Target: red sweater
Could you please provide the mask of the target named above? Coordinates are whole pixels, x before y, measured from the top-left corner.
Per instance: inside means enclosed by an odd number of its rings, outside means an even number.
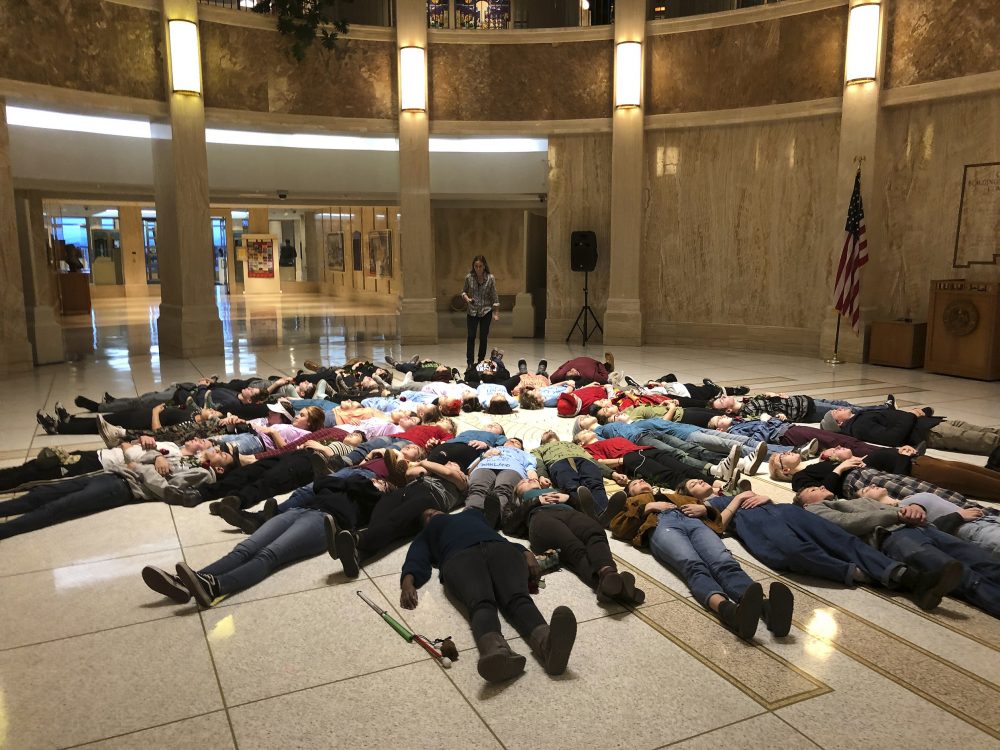
[[[605,385],[608,381],[608,371],[605,364],[590,357],[585,356],[569,360],[559,367],[550,377],[552,383],[562,382],[567,379],[567,372],[572,369],[576,369],[581,376]]]
[[[582,446],[589,453],[596,459],[614,459],[621,458],[627,454],[633,452],[646,449],[650,446],[640,446],[622,437],[613,437]]]
[[[455,437],[438,425],[418,425],[399,434],[391,436],[392,440],[400,439],[407,440],[420,446],[426,448],[429,440],[434,439],[443,442]]]
[[[607,398],[607,393],[604,387],[599,385],[590,385],[559,396],[557,402],[557,414],[564,417],[572,417],[585,413],[598,400]]]

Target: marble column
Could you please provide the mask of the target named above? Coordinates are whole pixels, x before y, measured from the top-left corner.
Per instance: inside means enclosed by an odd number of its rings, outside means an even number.
[[[429,112],[399,112],[400,234],[402,285],[399,326],[401,340],[404,345],[437,344],[439,338],[435,284],[435,254],[433,240],[430,195],[429,139]],[[427,49],[427,5],[423,0],[397,0],[397,47],[415,46]],[[424,84],[426,88],[426,57],[425,56]]]
[[[22,290],[22,273],[10,156],[10,146],[6,115],[6,101],[0,96],[0,307],[4,311],[0,321],[0,373],[28,370],[32,367],[32,346],[28,336],[25,296]]]
[[[126,297],[143,297],[148,296],[150,291],[147,279],[145,256],[145,242],[141,210],[140,206],[119,206],[119,231],[122,250],[122,264]]]
[[[54,270],[49,261],[47,237],[43,212],[43,201],[39,192],[15,192],[17,228],[19,242],[27,327],[36,365],[65,361],[65,351],[62,326],[59,317],[59,302]]]
[[[886,41],[886,22],[889,0],[882,0],[878,44],[876,81],[845,85],[843,95],[837,172],[834,204],[829,209],[831,214],[830,253],[827,264],[830,305],[823,321],[820,340],[820,357],[830,358],[834,350],[838,313],[833,307],[833,296],[837,270],[844,244],[846,218],[858,165],[862,170],[862,200],[866,213],[866,234],[870,261],[861,271],[861,284],[859,333],[855,333],[848,318],[841,318],[838,351],[839,360],[861,362],[865,355],[866,325],[871,322],[882,286],[878,284],[879,248],[883,246],[880,225],[872,213],[876,208],[877,183],[876,144],[880,118],[879,100],[884,69]],[[851,8],[866,0],[850,0]]]
[[[611,255],[609,293],[604,319],[604,341],[618,345],[639,346],[643,340],[643,323],[639,291],[642,212],[644,129],[643,107],[613,109],[610,250]],[[646,3],[642,0],[619,0],[615,7],[615,45],[624,42],[639,42],[643,45],[638,75],[644,70],[646,57],[645,24]]]
[[[157,213],[157,243],[161,289],[161,299],[158,332],[161,355],[183,357],[221,354],[223,350],[222,327],[215,298],[213,261],[214,257],[210,220],[204,102],[200,95],[187,93],[168,93],[169,120],[152,123],[153,138],[152,143],[155,197]],[[163,0],[162,39],[165,50],[169,46],[167,20],[180,19],[197,21],[197,0]],[[171,92],[168,55],[164,55],[167,91]]]

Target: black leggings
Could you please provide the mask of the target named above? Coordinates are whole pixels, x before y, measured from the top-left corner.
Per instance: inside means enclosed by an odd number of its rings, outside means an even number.
[[[429,508],[441,509],[437,498],[429,488],[421,482],[410,483],[405,489],[392,491],[382,496],[374,508],[367,528],[359,533],[357,547],[361,558],[366,559],[420,532],[420,522],[422,513]]]
[[[546,622],[529,595],[527,564],[521,547],[509,542],[494,542],[482,542],[454,555],[441,567],[441,576],[446,590],[464,605],[474,637],[478,641],[484,634],[501,632],[498,609],[522,636],[527,639],[536,627]]]
[[[470,366],[477,362],[482,361],[486,358],[487,346],[487,341],[492,318],[492,311],[485,315],[478,317],[467,315],[467,364]],[[473,357],[474,352],[477,328],[479,332],[479,341],[478,358],[474,360]]]
[[[629,453],[624,457],[622,467],[624,472],[630,476],[643,478],[659,486],[670,489],[676,488],[680,483],[689,479],[702,479],[711,482],[713,478],[709,475],[686,465],[663,450],[651,449]]]
[[[539,553],[558,548],[560,561],[593,588],[598,582],[598,572],[605,567],[615,567],[605,531],[599,523],[584,513],[563,505],[541,506],[531,514],[529,522],[529,538],[532,550]]]
[[[74,451],[70,455],[79,456],[79,461],[62,466],[56,457],[30,460],[19,466],[0,469],[0,491],[10,490],[28,484],[81,476],[87,474],[104,470],[96,451]]]

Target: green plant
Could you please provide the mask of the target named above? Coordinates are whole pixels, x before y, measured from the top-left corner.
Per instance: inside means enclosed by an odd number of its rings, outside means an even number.
[[[277,31],[289,39],[291,56],[298,61],[302,61],[313,42],[318,38],[323,50],[333,50],[338,35],[348,33],[348,22],[339,16],[339,0],[259,0],[252,9],[257,13],[276,15]]]

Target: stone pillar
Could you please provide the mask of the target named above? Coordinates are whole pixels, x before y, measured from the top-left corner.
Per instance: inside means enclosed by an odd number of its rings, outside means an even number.
[[[35,364],[44,364],[65,361],[63,333],[58,311],[59,303],[53,269],[49,261],[47,235],[44,221],[42,196],[35,192],[15,193],[17,228],[20,250],[24,298],[28,334],[33,348]]]
[[[6,101],[0,96],[0,307],[4,314],[0,317],[0,373],[28,370],[32,367],[32,348],[28,333],[24,295],[22,291],[22,274],[10,156],[10,146],[6,115]]]
[[[403,345],[435,344],[439,341],[435,283],[435,257],[432,228],[430,194],[429,139],[429,112],[399,112],[400,214],[400,238],[402,281],[402,296],[400,309],[399,330]],[[427,49],[427,5],[423,0],[397,0],[397,47],[416,46]]]
[[[643,107],[613,109],[610,251],[611,256],[609,292],[604,319],[604,341],[615,345],[638,346],[642,344],[643,336],[639,284],[641,264],[643,167],[644,163],[644,128]],[[636,41],[642,43],[642,59],[639,70],[644,70],[646,57],[645,28],[646,3],[641,0],[619,0],[615,7],[615,44]]]
[[[881,8],[877,74],[876,81],[846,85],[843,93],[835,203],[830,209],[830,236],[827,286],[830,304],[822,325],[820,341],[820,357],[829,358],[833,352],[838,312],[832,307],[837,269],[843,248],[847,213],[859,162],[862,169],[862,200],[866,215],[866,232],[870,261],[861,271],[860,334],[855,334],[848,319],[843,317],[840,322],[839,359],[860,363],[865,355],[866,324],[871,322],[878,296],[884,289],[877,281],[881,242],[880,230],[881,222],[875,220],[873,212],[879,204],[875,199],[878,193],[876,177],[876,141],[880,116],[879,102],[884,66],[886,42],[886,22],[889,0],[882,0]],[[850,0],[851,8],[862,0]]]
[[[223,349],[222,327],[215,298],[213,267],[213,252],[208,193],[208,179],[204,103],[200,95],[171,92],[168,55],[164,54],[170,115],[168,121],[152,123],[152,144],[155,196],[157,212],[157,237],[161,298],[158,332],[161,355],[183,357],[221,354]],[[168,48],[167,19],[197,20],[197,0],[162,0],[162,37],[164,48]]]
[[[147,280],[145,257],[145,242],[141,210],[140,206],[120,206],[118,210],[119,214],[119,230],[122,249],[122,264],[126,297],[144,297],[150,295]]]

